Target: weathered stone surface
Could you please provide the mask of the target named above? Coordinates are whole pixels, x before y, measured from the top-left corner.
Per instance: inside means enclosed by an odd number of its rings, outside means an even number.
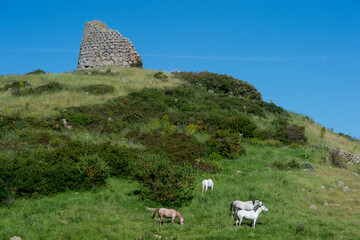
[[[22,240],[22,238],[17,236],[14,236],[9,239],[11,240]]]
[[[128,38],[124,38],[118,31],[108,29],[97,22],[86,22],[82,39],[78,62],[78,70],[88,69],[105,66],[121,66],[125,67],[136,66],[142,66],[142,61],[140,56],[135,49],[135,48]]]

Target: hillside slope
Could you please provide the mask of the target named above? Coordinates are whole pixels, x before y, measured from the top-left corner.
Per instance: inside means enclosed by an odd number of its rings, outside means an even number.
[[[15,234],[26,239],[135,239],[153,239],[155,233],[166,239],[231,239],[245,236],[256,239],[356,239],[359,234],[360,186],[359,180],[360,168],[358,163],[351,164],[334,150],[330,151],[325,145],[359,155],[360,141],[345,135],[336,134],[315,123],[308,117],[289,112],[271,103],[263,102],[260,94],[254,86],[226,75],[207,73],[179,73],[171,74],[149,70],[112,68],[61,74],[37,74],[0,76],[0,100],[6,103],[0,107],[0,170],[2,174],[0,178],[0,237],[6,240]],[[230,203],[236,199],[243,200],[261,199],[270,211],[261,213],[254,231],[249,227],[250,222],[246,220],[244,226],[236,228],[228,213]],[[163,206],[176,207],[185,216],[185,225],[165,224],[159,229],[146,207],[159,207]],[[215,188],[201,197],[201,181],[206,178],[213,178]]]

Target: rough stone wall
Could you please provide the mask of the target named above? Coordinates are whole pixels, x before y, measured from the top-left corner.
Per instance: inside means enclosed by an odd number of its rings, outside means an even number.
[[[128,67],[133,66],[142,67],[142,61],[140,56],[135,49],[135,48],[128,38],[123,37],[118,31],[108,29],[105,24],[97,22],[86,22],[83,34],[78,61],[78,70],[88,69],[97,67],[108,66],[119,66]]]

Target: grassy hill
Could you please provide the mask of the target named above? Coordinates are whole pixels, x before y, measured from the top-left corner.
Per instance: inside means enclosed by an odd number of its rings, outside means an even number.
[[[254,86],[226,75],[207,73],[177,73],[173,74],[141,69],[106,68],[96,70],[57,74],[0,75],[0,117],[0,200],[0,237],[5,240],[15,235],[28,239],[155,239],[157,234],[164,239],[231,239],[243,237],[254,239],[357,239],[359,235],[360,185],[360,168],[358,164],[351,165],[337,153],[329,151],[324,145],[360,155],[360,141],[345,135],[339,135],[317,124],[308,117],[289,112],[271,103],[264,102]],[[245,200],[261,199],[270,211],[261,213],[254,231],[250,226],[250,220],[238,229],[229,215],[229,204],[236,199]],[[166,223],[160,228],[146,207],[154,208],[163,206],[175,207],[185,216],[185,225]],[[215,188],[201,197],[201,181],[206,178],[213,178]]]

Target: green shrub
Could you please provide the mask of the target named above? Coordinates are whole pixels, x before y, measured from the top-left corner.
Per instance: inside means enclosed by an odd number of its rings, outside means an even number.
[[[248,98],[248,99],[261,100],[261,95],[254,86],[248,83],[241,80],[236,79],[231,76],[224,74],[219,74],[207,72],[176,72],[175,75],[195,85],[203,87],[216,93],[224,93],[236,96],[240,96]]]
[[[255,136],[257,127],[255,123],[250,119],[244,115],[238,115],[238,116],[231,118],[224,119],[221,123],[219,127],[221,129],[229,130],[232,133],[240,133],[245,138],[251,138]]]
[[[305,135],[305,127],[292,124],[291,125],[287,125],[278,127],[273,137],[273,138],[282,142],[287,145],[294,143],[300,144],[304,145],[307,141],[307,137]]]
[[[9,84],[4,85],[3,89],[4,91],[8,91],[9,89],[16,90],[14,89],[26,88],[31,87],[31,84],[26,81],[15,81]]]
[[[231,133],[227,131],[217,131],[212,135],[211,139],[206,142],[208,149],[209,156],[216,154],[222,157],[223,158],[235,159],[242,155],[243,155],[247,154],[245,148],[241,145],[238,137],[237,134]]]
[[[184,163],[175,167],[174,167],[172,163],[163,156],[156,154],[144,154],[146,155],[141,155],[137,161],[132,163],[132,167],[135,178],[139,180],[142,186],[141,189],[141,194],[143,199],[149,199],[166,206],[178,206],[183,204],[187,200],[191,199],[194,186],[194,176],[193,169],[188,164]]]
[[[11,88],[11,91],[12,95],[17,96],[24,96],[34,94],[41,94],[45,92],[54,92],[59,91],[65,88],[66,87],[62,84],[55,82],[51,82],[31,89],[31,85],[25,81],[23,82],[18,82],[16,81],[11,84],[8,84],[3,87],[7,90]]]
[[[331,164],[337,167],[347,169],[346,161],[344,157],[344,156],[341,155],[339,149],[332,149],[329,151],[329,155],[328,158]]]
[[[292,159],[292,160],[285,162],[281,160],[276,161],[271,165],[274,167],[280,170],[297,169],[301,168],[300,167],[300,165],[296,160]]]
[[[143,64],[141,60],[137,60],[135,63],[131,63],[130,66],[130,67],[141,68],[143,67]]]
[[[92,119],[91,119],[90,115],[82,113],[79,113],[74,115],[70,118],[72,122],[77,123],[84,126],[90,125],[92,123]]]
[[[86,92],[90,94],[99,95],[110,93],[113,93],[115,90],[114,86],[102,84],[92,84],[94,85],[89,85],[81,87],[81,91]]]
[[[63,89],[64,89],[64,85],[57,82],[51,82],[46,84],[38,86],[39,87],[34,88],[34,94],[40,94],[44,92],[54,92],[59,91]]]
[[[326,132],[326,128],[324,127],[323,126],[320,130],[320,138],[324,138]]]
[[[164,74],[164,72],[159,71],[155,73],[154,76],[154,77],[163,81],[167,80],[168,79],[167,75]]]
[[[106,162],[100,157],[96,154],[89,155],[85,154],[85,155],[80,156],[79,160],[76,165],[76,167],[81,174],[85,175],[85,177],[91,181],[94,186],[98,185],[102,185],[105,183],[105,179],[110,175],[110,168]]]
[[[314,171],[316,171],[315,167],[310,163],[308,162],[303,162],[301,165],[302,168],[304,169],[308,169]]]
[[[205,157],[205,148],[202,144],[197,142],[193,136],[189,136],[183,133],[176,133],[164,135],[160,133],[142,133],[138,131],[134,130],[129,132],[126,136],[128,139],[141,141],[149,149],[158,149],[165,153],[168,159],[179,164],[186,162],[204,171],[212,171],[214,170],[212,165],[208,163],[202,161],[197,164],[196,160]]]
[[[34,71],[24,74],[25,75],[34,75],[45,74],[46,72],[40,69]]]
[[[108,176],[128,176],[132,174],[128,169],[129,163],[134,162],[137,158],[138,152],[124,147],[120,148],[109,144],[82,144],[78,142],[68,141],[55,148],[37,148],[30,150],[18,151],[13,155],[0,158],[0,194],[0,198],[6,198],[13,191],[17,197],[26,196],[35,196],[41,194],[51,194],[61,192],[68,190],[77,190],[88,189],[105,184],[105,181]]]

